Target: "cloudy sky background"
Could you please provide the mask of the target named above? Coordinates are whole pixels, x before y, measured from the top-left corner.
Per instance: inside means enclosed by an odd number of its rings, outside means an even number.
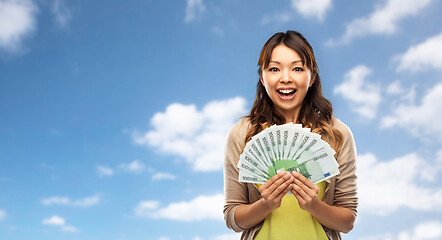
[[[0,240],[61,239],[170,240],[174,239],[213,240],[239,239],[237,235],[226,228],[222,216],[223,195],[222,158],[226,131],[251,108],[258,78],[256,65],[260,49],[267,39],[276,32],[292,29],[304,34],[315,50],[325,95],[333,104],[336,115],[352,129],[357,145],[360,206],[355,228],[345,238],[369,240],[442,239],[442,76],[442,2],[437,0],[377,0],[371,1],[303,0],[267,1],[209,0],[161,1],[0,0]]]

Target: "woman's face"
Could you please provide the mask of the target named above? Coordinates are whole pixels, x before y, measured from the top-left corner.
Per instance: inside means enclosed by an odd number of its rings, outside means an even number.
[[[282,113],[286,120],[286,122],[294,122],[297,118],[304,99],[309,87],[313,84],[314,80],[311,79],[311,70],[302,64],[301,58],[297,52],[281,43],[273,49],[268,68],[262,70],[262,77],[261,81],[265,88],[268,95],[278,110]]]

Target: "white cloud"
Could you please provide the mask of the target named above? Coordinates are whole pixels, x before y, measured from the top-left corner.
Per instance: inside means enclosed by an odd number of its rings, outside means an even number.
[[[159,172],[157,173],[156,173],[152,176],[152,180],[156,181],[157,180],[172,180],[176,179],[176,176],[172,174],[169,173]]]
[[[36,22],[35,16],[38,10],[36,5],[30,0],[0,0],[0,48],[10,52],[15,52],[21,49],[21,45],[24,38],[29,35],[35,30]]]
[[[140,173],[144,171],[145,167],[145,165],[137,159],[128,164],[120,164],[119,167],[121,169],[128,172],[135,173]]]
[[[433,0],[389,0],[387,1],[383,1],[383,4],[377,4],[374,11],[368,17],[358,18],[347,24],[345,34],[338,40],[329,40],[328,45],[343,44],[348,43],[355,38],[370,35],[386,35],[395,33],[397,31],[399,22],[408,17],[417,15],[425,9]]]
[[[241,233],[232,233],[230,234],[225,234],[217,236],[210,238],[212,240],[235,240],[240,239],[241,235]]]
[[[214,240],[235,240],[240,239],[241,235],[241,233],[229,233],[227,234],[220,235],[216,236],[213,236],[207,239]],[[196,236],[191,239],[193,240],[202,240],[204,239],[198,236]]]
[[[436,166],[439,171],[442,171],[442,149],[437,152],[436,163],[437,165]]]
[[[314,18],[321,22],[325,19],[326,12],[332,7],[332,0],[292,0],[291,3],[292,8],[297,12],[302,15],[302,17],[310,19]],[[277,24],[283,24],[289,22],[293,19],[293,13],[285,11],[286,12],[280,12],[269,15],[265,15],[262,20],[262,24],[266,25],[270,23]]]
[[[281,24],[286,23],[292,20],[292,13],[286,12],[282,12],[284,13],[276,13],[272,15],[265,15],[262,20],[262,24],[267,24],[272,23]]]
[[[66,197],[62,197],[54,196],[54,197],[43,199],[41,201],[43,205],[54,205],[52,204],[59,205],[69,205],[71,203],[70,199]]]
[[[221,194],[217,194],[212,196],[199,196],[192,200],[188,202],[182,202],[172,203],[165,207],[161,208],[160,206],[160,202],[156,201],[148,201],[140,202],[138,206],[134,210],[135,214],[139,216],[147,217],[157,219],[161,218],[166,219],[184,221],[194,221],[210,219],[213,220],[223,220],[222,209],[224,202],[224,196]]]
[[[136,215],[142,216],[147,214],[146,213],[146,212],[150,212],[152,210],[156,210],[161,204],[160,202],[156,201],[142,201],[144,202],[140,202],[137,207],[136,207],[134,211]]]
[[[404,92],[403,86],[401,85],[400,81],[397,80],[390,84],[389,85],[387,88],[386,93],[392,95],[396,95],[400,94]]]
[[[316,18],[317,20],[322,21],[325,19],[326,12],[332,7],[332,0],[292,0],[292,7],[305,18]]]
[[[152,130],[142,134],[134,132],[133,137],[135,143],[157,148],[161,152],[176,155],[185,158],[188,162],[192,164],[194,169],[200,171],[207,171],[218,170],[222,168],[222,160],[226,134],[232,125],[237,121],[241,115],[246,113],[245,106],[245,99],[239,97],[220,101],[214,101],[210,102],[199,112],[194,105],[184,105],[179,103],[175,103],[168,106],[165,112],[156,113],[151,120]]]
[[[54,170],[55,168],[55,167],[49,164],[43,162],[43,163],[40,164],[41,167],[45,169]]]
[[[72,226],[62,226],[61,229],[62,231],[71,232],[78,232],[78,229],[76,227]]]
[[[224,30],[221,28],[217,26],[215,26],[211,28],[212,33],[218,36],[219,37],[224,37]]]
[[[56,215],[53,215],[53,216],[47,219],[45,219],[41,222],[45,225],[51,225],[60,226],[60,228],[62,231],[69,232],[78,232],[78,230],[76,227],[68,225],[64,225],[66,224],[66,220],[63,218]]]
[[[414,84],[410,86],[404,87],[400,80],[396,80],[388,85],[385,91],[386,95],[386,96],[389,95],[393,98],[391,98],[387,101],[387,99],[385,102],[389,102],[389,105],[395,108],[398,103],[405,103],[409,105],[415,103],[416,95],[416,90],[417,84]]]
[[[65,223],[65,219],[61,217],[55,215],[51,217],[47,219],[45,219],[41,222],[46,225],[52,225],[63,226]]]
[[[99,203],[101,198],[97,195],[93,196],[84,198],[79,200],[73,201],[70,198],[66,197],[62,197],[56,196],[48,198],[42,199],[41,202],[44,205],[63,205],[70,206],[83,207],[87,207],[95,205]]]
[[[63,132],[57,129],[53,128],[52,127],[49,131],[52,135],[57,136],[62,136],[63,134]]]
[[[427,221],[416,225],[413,229],[402,231],[398,233],[388,233],[382,234],[375,236],[371,236],[362,238],[361,240],[438,240],[442,238],[442,223],[437,221]]]
[[[0,221],[4,219],[7,215],[5,211],[1,209],[0,210]]]
[[[95,205],[99,203],[100,201],[100,199],[98,195],[94,195],[96,196],[87,197],[73,202],[73,206],[83,207],[87,207]]]
[[[54,0],[51,7],[51,11],[55,18],[55,20],[58,26],[62,27],[66,27],[68,24],[71,18],[71,14],[70,10],[66,5],[66,1],[64,0]]]
[[[187,0],[187,4],[186,8],[184,21],[187,23],[191,22],[201,17],[201,16],[205,11],[205,5],[204,5],[202,0]]]
[[[379,161],[375,155],[371,153],[358,155],[358,183],[360,207],[361,211],[366,211],[369,213],[380,215],[386,215],[402,207],[406,207],[414,210],[431,211],[442,211],[442,189],[427,187],[418,184],[424,182],[430,182],[434,181],[439,171],[415,153],[408,154],[404,156],[388,161]]]
[[[398,65],[396,69],[399,72],[416,72],[432,68],[442,70],[442,32],[441,34],[434,36],[415,46],[410,47],[404,54],[395,57],[395,61],[397,61]]]
[[[345,74],[343,82],[339,85],[334,88],[334,94],[339,94],[346,99],[349,100],[352,110],[364,117],[369,119],[373,119],[376,115],[377,107],[381,100],[381,94],[379,86],[369,82],[366,78],[371,74],[372,70],[364,65],[358,65]]]
[[[394,107],[393,113],[389,116],[383,117],[381,121],[381,128],[401,127],[411,132],[414,136],[435,138],[442,141],[442,124],[440,124],[440,119],[442,119],[442,97],[442,83],[439,83],[430,90],[423,98],[420,105],[408,102],[404,103],[401,103]]]
[[[97,168],[98,173],[100,177],[108,176],[112,176],[114,175],[114,171],[110,168],[106,166],[104,166],[98,165]]]

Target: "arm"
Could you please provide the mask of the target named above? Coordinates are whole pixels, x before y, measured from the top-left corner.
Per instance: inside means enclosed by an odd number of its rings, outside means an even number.
[[[294,173],[299,177],[294,180],[293,192],[299,191],[298,195],[301,208],[303,207],[313,215],[323,226],[336,231],[347,233],[352,229],[356,218],[358,199],[356,193],[357,188],[356,179],[356,147],[352,132],[348,127],[338,119],[334,119],[334,126],[342,133],[342,144],[341,148],[337,154],[336,159],[339,165],[340,174],[335,177],[336,181],[332,181],[332,187],[328,190],[333,191],[329,200],[320,201],[316,198],[317,190],[317,186],[312,183],[307,179],[300,178],[301,174]],[[299,195],[304,193],[303,198]],[[313,190],[312,194],[309,189]]]
[[[244,137],[248,128],[248,123],[243,120],[231,127],[228,135],[225,150],[223,166],[224,182],[224,189],[225,203],[223,212],[225,221],[228,228],[236,232],[240,232],[252,229],[249,228],[245,228],[238,225],[235,217],[237,209],[244,205],[248,205],[260,200],[260,195],[256,187],[246,183],[238,181],[239,174],[237,166],[240,154],[245,145],[244,141]]]
[[[243,139],[247,128],[246,123],[243,121],[235,125],[229,132],[225,149],[225,156],[223,164],[225,205],[223,211],[227,227],[237,232],[249,230],[256,226],[271,212],[279,206],[282,198],[288,191],[293,179],[290,174],[283,172],[276,175],[266,183],[261,186],[259,190],[249,184],[238,181],[238,168],[236,167],[241,152],[244,147]]]

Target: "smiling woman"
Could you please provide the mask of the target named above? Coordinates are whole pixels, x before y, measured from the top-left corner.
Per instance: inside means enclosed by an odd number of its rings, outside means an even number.
[[[241,239],[341,239],[340,232],[349,232],[353,227],[356,217],[357,206],[355,165],[356,155],[355,145],[351,131],[344,123],[333,117],[332,104],[322,96],[320,79],[312,47],[300,33],[293,31],[275,34],[266,43],[262,49],[258,63],[259,79],[255,101],[249,115],[232,127],[227,140],[224,163],[225,198],[224,215],[228,227],[238,232],[243,232]],[[237,166],[241,154],[247,142],[267,127],[273,125],[280,125],[286,123],[297,123],[320,135],[336,152],[335,157],[339,165],[340,174],[324,181],[314,184],[307,178],[295,171],[291,173],[281,171],[262,185],[238,181],[239,172]],[[286,195],[289,191],[294,194]]]
[[[262,75],[261,82],[264,86],[268,95],[280,113],[284,115],[285,119],[290,119],[290,121],[294,121],[296,119],[302,104],[302,102],[310,86],[314,83],[314,79],[311,79],[311,75],[310,70],[305,67],[298,53],[285,45],[281,44],[274,48],[268,67],[262,71]]]

